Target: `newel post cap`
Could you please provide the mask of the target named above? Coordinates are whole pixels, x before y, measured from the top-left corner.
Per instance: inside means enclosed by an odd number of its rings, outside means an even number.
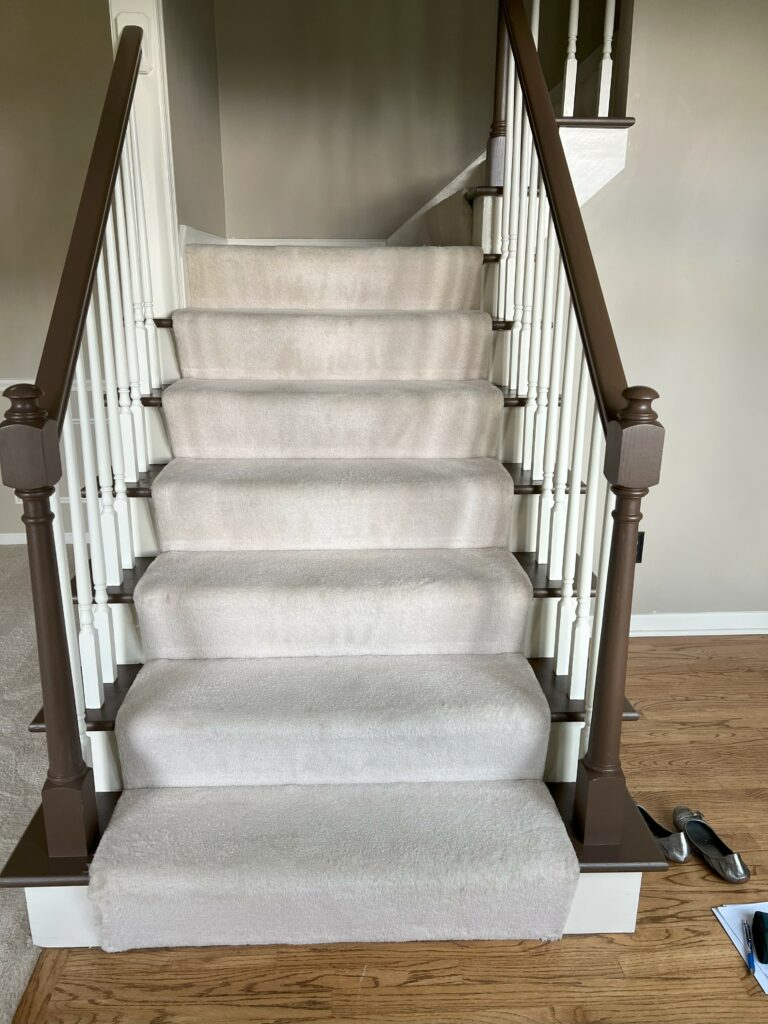
[[[49,419],[46,410],[39,404],[43,393],[36,384],[14,384],[2,393],[11,403],[0,426],[0,470],[4,484],[20,491],[32,490],[55,486],[62,474],[57,423]]]
[[[644,490],[659,482],[664,436],[664,429],[652,404],[659,396],[653,388],[642,386],[633,386],[625,389],[622,394],[627,404],[608,425],[606,436],[605,476],[612,485]]]

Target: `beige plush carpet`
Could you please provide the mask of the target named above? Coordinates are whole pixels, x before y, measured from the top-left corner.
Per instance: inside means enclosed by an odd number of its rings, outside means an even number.
[[[29,733],[26,728],[41,704],[38,670],[25,548],[2,546],[0,550],[0,862],[4,863],[37,806],[45,773],[44,745],[42,739]],[[23,894],[20,890],[0,889],[0,1024],[7,1024],[11,1021],[38,954],[29,937]]]

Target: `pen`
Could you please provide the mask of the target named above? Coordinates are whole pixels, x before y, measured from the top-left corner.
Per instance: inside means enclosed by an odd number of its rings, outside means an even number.
[[[745,920],[743,923],[744,927],[744,933],[746,946],[747,964],[750,973],[754,975],[755,971],[755,959],[751,928],[749,922]]]

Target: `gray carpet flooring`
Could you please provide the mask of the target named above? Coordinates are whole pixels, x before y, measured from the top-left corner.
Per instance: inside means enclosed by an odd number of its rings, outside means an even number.
[[[0,548],[0,861],[4,862],[27,824],[38,803],[45,774],[44,744],[41,738],[32,736],[27,730],[28,723],[41,705],[34,631],[25,547],[4,547]],[[19,890],[0,889],[0,1024],[10,1023],[39,953],[29,937],[23,894]]]

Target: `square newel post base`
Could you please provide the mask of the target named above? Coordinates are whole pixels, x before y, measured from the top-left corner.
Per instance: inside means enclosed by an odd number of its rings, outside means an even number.
[[[46,779],[42,792],[42,804],[49,857],[87,857],[95,850],[99,837],[99,828],[93,771],[88,767],[82,775],[65,783],[56,783]]]
[[[626,784],[624,774],[619,770],[608,775],[589,768],[583,760],[579,762],[576,782],[574,810],[574,829],[584,846],[604,846],[619,845],[622,837],[623,817],[626,804]]]

